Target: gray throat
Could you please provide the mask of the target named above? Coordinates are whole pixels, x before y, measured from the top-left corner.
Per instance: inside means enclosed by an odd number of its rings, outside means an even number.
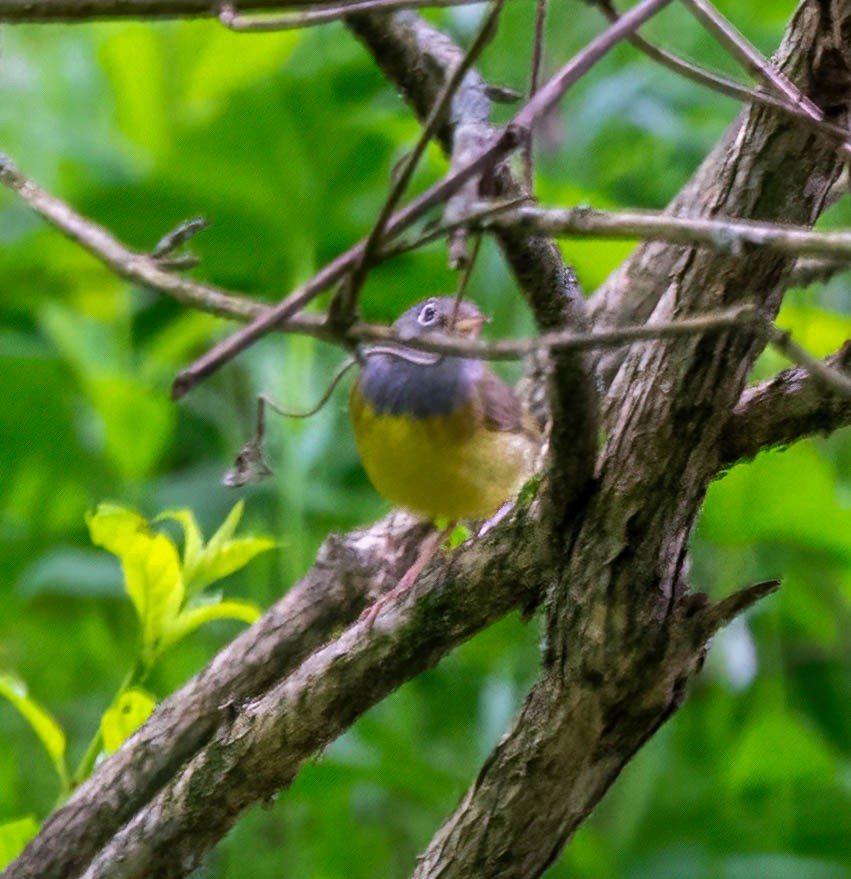
[[[449,356],[444,356],[433,363],[417,363],[407,359],[403,353],[398,356],[385,351],[367,357],[359,379],[361,392],[366,400],[378,414],[389,415],[405,414],[417,419],[450,414],[471,400],[474,383],[481,373],[482,365],[480,361]]]

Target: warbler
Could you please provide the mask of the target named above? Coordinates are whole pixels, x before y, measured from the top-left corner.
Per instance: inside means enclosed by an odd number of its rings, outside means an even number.
[[[480,519],[491,516],[532,477],[542,442],[540,432],[511,387],[498,377],[485,362],[474,358],[421,352],[404,345],[405,340],[441,335],[478,339],[485,319],[475,304],[449,297],[430,297],[409,308],[392,324],[400,342],[364,350],[363,364],[350,394],[350,411],[355,439],[365,471],[376,490],[388,500],[430,520]]]

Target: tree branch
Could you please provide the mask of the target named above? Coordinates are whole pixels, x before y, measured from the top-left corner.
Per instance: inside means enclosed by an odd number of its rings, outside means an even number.
[[[784,446],[814,434],[828,434],[851,424],[851,398],[844,394],[830,390],[815,376],[802,367],[795,367],[743,392],[721,437],[721,464],[726,467],[740,460],[752,458],[762,450],[777,446]],[[851,371],[851,341],[847,341],[839,351],[827,358],[826,365],[837,370]]]
[[[637,238],[689,245],[702,244],[719,252],[740,256],[750,247],[764,247],[778,252],[800,256],[822,256],[851,261],[851,231],[814,232],[806,228],[749,220],[678,216],[654,211],[634,210],[605,211],[583,206],[571,208],[541,208],[529,206],[518,206],[486,216],[476,224],[485,229],[499,229],[515,227],[534,233],[559,237]]]
[[[111,757],[102,763],[66,804],[51,815],[36,838],[4,874],[4,879],[15,877],[49,879],[79,875],[98,850],[177,773],[182,764],[211,739],[219,727],[229,722],[229,715],[294,670],[313,651],[326,642],[339,627],[350,624],[377,595],[393,587],[415,557],[419,540],[428,526],[396,512],[371,528],[328,538],[318,552],[315,567],[257,622],[224,648],[207,667],[159,705],[150,719]]]
[[[719,435],[761,345],[751,332],[735,330],[709,338],[661,341],[631,347],[608,394],[607,441],[599,461],[597,487],[574,530],[569,552],[547,604],[548,640],[544,677],[530,695],[514,728],[498,745],[458,808],[438,832],[419,863],[416,877],[537,876],[548,866],[632,754],[680,706],[686,682],[700,664],[699,633],[686,591],[684,568],[690,533],[708,483],[717,471]],[[722,141],[677,200],[680,214],[736,215],[756,209],[763,218],[789,213],[812,222],[841,166],[835,150],[786,123],[779,130],[771,111],[751,109]],[[655,319],[734,302],[760,303],[770,314],[778,306],[787,259],[761,253],[745,258],[722,258],[710,251],[659,245],[645,247],[640,257],[628,260],[617,300],[608,290],[611,319],[620,305],[630,314],[633,297],[656,306]],[[796,72],[807,71],[844,22],[823,15],[823,4],[806,1],[796,14],[780,55]],[[807,77],[807,91],[819,91],[818,77]],[[773,175],[781,167],[787,173],[774,184]],[[791,179],[802,182],[790,192]],[[742,185],[759,179],[761,186]]]
[[[244,18],[231,2],[223,3],[218,17],[224,26],[236,32],[251,33],[270,32],[304,28],[343,20],[349,15],[368,12],[390,12],[402,9],[433,7],[447,7],[471,4],[482,0],[349,0],[334,4],[321,0],[315,7],[281,16],[254,18]],[[301,7],[308,4],[300,2]]]
[[[768,88],[787,100],[814,121],[820,123],[825,121],[825,112],[809,98],[780,70],[773,67],[751,43],[726,19],[720,14],[708,0],[683,0],[684,5],[730,54],[755,76],[762,79]],[[851,154],[851,145],[846,138],[840,146],[846,154]]]
[[[256,690],[250,701],[234,701],[230,718],[221,718],[216,730],[181,770],[174,766],[170,777],[159,776],[163,786],[101,850],[82,875],[87,879],[129,879],[142,876],[180,877],[196,867],[201,854],[221,838],[244,808],[291,784],[303,761],[346,729],[362,713],[413,676],[433,666],[447,652],[515,608],[535,603],[548,577],[545,554],[534,537],[533,511],[526,508],[479,540],[471,541],[432,565],[397,602],[383,606],[374,621],[360,621],[313,654],[266,691]],[[37,875],[14,866],[8,879]],[[44,879],[69,873],[38,872]],[[346,571],[335,566],[328,573],[345,576]],[[371,560],[384,564],[380,554]],[[89,784],[102,782],[96,775]]]
[[[810,127],[817,128],[827,135],[833,137],[839,142],[849,141],[849,133],[846,129],[824,120],[818,120],[795,103],[790,103],[785,97],[748,87],[740,83],[699,67],[654,45],[636,33],[629,38],[629,42],[653,60],[681,76],[698,84],[745,103],[755,103],[774,107],[794,115]],[[596,4],[610,21],[616,20],[619,16],[611,0],[595,0]]]
[[[384,226],[388,237],[397,234],[422,217],[430,208],[447,200],[467,182],[490,170],[517,148],[519,132],[528,131],[535,122],[549,111],[578,80],[614,46],[672,0],[642,0],[635,7],[586,45],[550,79],[514,117],[502,131],[495,134],[460,167],[455,168],[446,176],[389,218]],[[308,283],[271,308],[267,314],[253,321],[223,341],[180,373],[173,384],[173,398],[178,399],[273,328],[276,323],[287,319],[305,306],[329,285],[339,280],[362,260],[366,242],[361,241],[324,268]]]
[[[157,290],[188,306],[244,322],[267,313],[270,307],[258,301],[229,293],[213,286],[181,278],[164,270],[159,256],[132,251],[103,228],[75,211],[66,203],[43,190],[17,170],[8,158],[0,157],[0,182],[20,194],[32,208],[65,235],[75,241],[120,276]],[[504,339],[490,342],[452,337],[427,337],[405,340],[406,346],[429,352],[469,357],[485,360],[514,360],[534,354],[546,354],[552,350],[577,352],[626,345],[636,341],[699,333],[731,326],[748,324],[755,316],[752,308],[745,306],[723,312],[709,313],[685,320],[645,324],[595,332],[555,331],[524,339]],[[274,329],[279,332],[305,334],[333,344],[399,342],[392,329],[383,325],[356,322],[342,338],[320,315],[298,314]],[[156,247],[154,252],[170,256],[173,246],[168,249]],[[558,279],[566,269],[562,267],[554,276]]]
[[[218,17],[225,4],[203,0],[23,0],[0,0],[0,22],[79,22],[97,19],[120,18],[152,19],[159,18]],[[236,5],[240,12],[266,12],[284,9],[311,9],[318,13],[321,9],[357,4],[361,0],[340,0],[336,3],[325,0],[242,0]],[[480,0],[406,0],[405,7],[443,7],[469,4]]]
[[[780,111],[754,106],[746,108],[698,171],[671,203],[666,212],[676,217],[709,218],[719,215],[810,226],[823,208],[831,188],[822,191],[818,204],[790,193],[790,181],[804,181],[817,164],[809,159],[816,156],[833,180],[839,178],[837,151],[824,139]],[[691,250],[651,242],[641,244],[592,297],[591,312],[599,324],[637,323],[647,319],[668,287],[664,279],[678,274],[684,261],[691,259]],[[842,117],[842,108],[847,100],[848,45],[841,39],[841,23],[834,28],[830,14],[825,16],[828,24],[818,37],[818,52],[786,51],[778,55],[775,66],[789,78],[796,80],[801,91],[811,96],[814,101],[830,108],[835,120]],[[740,167],[740,179],[758,179],[761,183],[742,193],[729,175],[726,156],[740,150],[742,138],[754,137],[749,153],[758,161],[753,170],[758,176],[749,178],[751,167]],[[790,39],[812,29],[817,4],[804,1],[791,22]],[[718,172],[723,172],[728,187],[733,186],[736,197],[732,204],[718,203]],[[623,357],[615,353],[601,359],[600,366],[605,379],[610,381]],[[791,267],[779,261],[777,283],[784,286],[791,275]],[[768,253],[753,259],[771,259]],[[837,7],[837,16],[846,12]]]

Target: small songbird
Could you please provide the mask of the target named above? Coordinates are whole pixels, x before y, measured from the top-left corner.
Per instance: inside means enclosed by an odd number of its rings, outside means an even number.
[[[405,346],[403,341],[435,334],[478,339],[485,318],[474,304],[464,301],[457,305],[455,297],[433,297],[416,304],[401,315],[393,325],[401,342],[364,350],[364,363],[350,395],[350,409],[355,438],[366,473],[377,491],[391,501],[427,519],[480,519],[491,516],[533,475],[542,440],[536,424],[525,411],[513,389],[492,372],[485,362],[471,358],[422,352]]]

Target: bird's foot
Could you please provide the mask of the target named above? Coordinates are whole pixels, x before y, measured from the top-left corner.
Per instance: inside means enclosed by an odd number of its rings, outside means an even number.
[[[425,537],[422,542],[416,559],[399,581],[391,590],[380,597],[362,612],[359,618],[359,622],[365,622],[369,628],[384,605],[395,600],[410,588],[444,541],[454,530],[455,522],[451,522],[448,527],[442,530],[435,530]]]

